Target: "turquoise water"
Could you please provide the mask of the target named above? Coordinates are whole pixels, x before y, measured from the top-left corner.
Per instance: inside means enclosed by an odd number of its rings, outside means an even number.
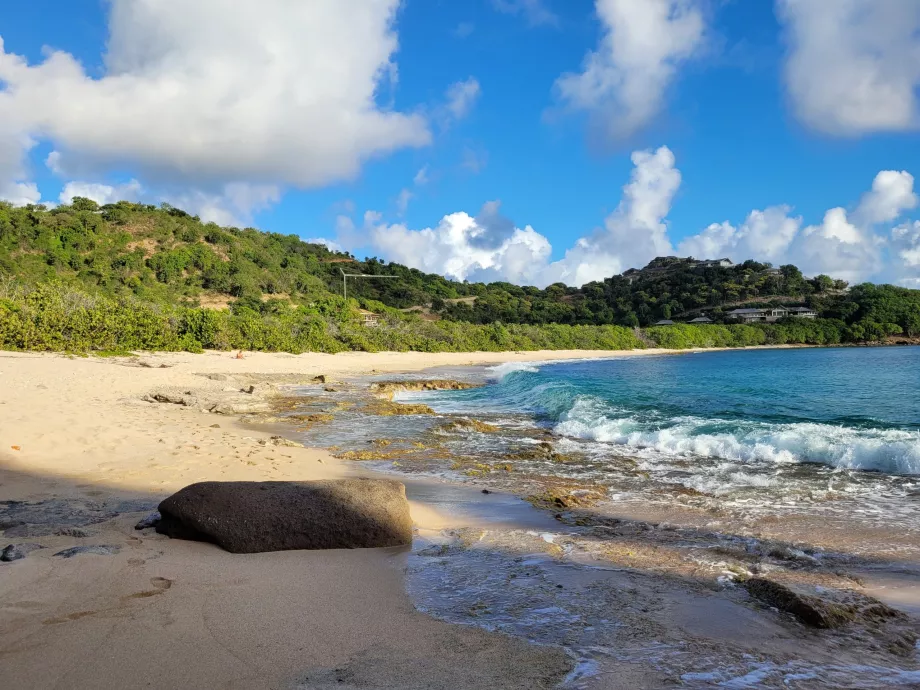
[[[595,448],[633,452],[642,457],[725,460],[737,467],[765,468],[792,464],[813,463],[840,470],[864,470],[896,475],[920,475],[920,348],[852,348],[734,351],[558,363],[502,365],[491,369],[492,386],[464,391],[418,395],[440,412],[496,415],[525,412],[563,438],[592,443]]]

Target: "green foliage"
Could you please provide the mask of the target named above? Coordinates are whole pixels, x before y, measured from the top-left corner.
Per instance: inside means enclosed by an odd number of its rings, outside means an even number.
[[[851,287],[824,275],[807,280],[795,266],[772,267],[752,260],[732,267],[704,266],[687,259],[661,256],[644,269],[574,288],[558,283],[543,289],[506,283],[463,283],[373,258],[364,261],[291,236],[206,224],[181,209],[121,202],[100,207],[94,201],[76,196],[71,204],[49,210],[40,206],[14,207],[0,202],[0,348],[84,351],[239,349],[299,352],[355,350],[482,351],[576,348],[599,349],[722,347],[795,343],[824,345],[845,342],[875,342],[893,334],[920,336],[920,291],[867,284]],[[737,306],[805,303],[819,311],[821,320],[788,319],[774,324],[743,325],[722,323],[722,314]],[[686,320],[705,310],[717,324],[641,328],[663,318]],[[342,298],[342,272],[394,276],[398,279],[349,281],[349,301]],[[382,315],[379,328],[366,328],[356,310],[358,305]],[[420,307],[432,321],[399,310]],[[199,303],[230,306],[223,311],[199,308]]]

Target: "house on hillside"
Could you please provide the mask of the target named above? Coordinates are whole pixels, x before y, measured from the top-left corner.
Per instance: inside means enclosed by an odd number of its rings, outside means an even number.
[[[662,319],[653,325],[658,326],[675,325],[675,321],[667,319]]]
[[[709,324],[713,323],[712,319],[704,315],[703,315],[693,319],[688,323],[695,324]]]
[[[789,309],[790,315],[802,318],[814,319],[818,316],[816,310],[806,307],[790,307]]]
[[[363,309],[359,309],[358,312],[363,318],[363,325],[366,327],[375,327],[379,325],[379,321],[380,317],[379,315],[371,311]]]
[[[729,258],[720,258],[722,259],[708,260],[703,260],[699,261],[695,264],[695,268],[711,268],[716,267],[729,268],[735,265]]]
[[[813,319],[817,317],[817,311],[806,307],[767,307],[765,308],[750,308],[736,309],[726,313],[729,318],[745,323],[749,323],[764,322],[771,323],[790,316],[798,318],[808,318]]]

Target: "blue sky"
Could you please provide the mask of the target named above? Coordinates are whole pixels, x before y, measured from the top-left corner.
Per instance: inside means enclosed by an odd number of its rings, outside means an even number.
[[[920,55],[920,9],[914,0],[852,0],[832,6],[812,0],[569,0],[363,0],[346,3],[316,0],[307,11],[291,0],[240,2],[236,19],[217,0],[162,0],[146,11],[125,0],[7,1],[0,10],[4,57],[0,65],[0,113],[13,123],[0,133],[0,189],[9,200],[57,202],[70,190],[106,201],[120,196],[179,205],[210,219],[329,240],[359,255],[378,255],[461,278],[578,283],[623,270],[667,251],[798,262],[808,271],[920,284],[920,232],[912,176],[920,159],[917,101]],[[593,88],[587,64],[595,54],[604,86]],[[67,55],[68,70],[49,59],[49,48]],[[160,88],[176,79],[179,90],[159,99]],[[452,101],[455,85],[466,87],[466,98]],[[635,151],[652,156],[645,166],[635,163]],[[637,181],[634,197],[623,197],[630,180]],[[629,36],[646,42],[631,54]],[[857,89],[868,69],[873,83]],[[305,94],[297,103],[287,89]],[[402,121],[380,123],[394,113]]]

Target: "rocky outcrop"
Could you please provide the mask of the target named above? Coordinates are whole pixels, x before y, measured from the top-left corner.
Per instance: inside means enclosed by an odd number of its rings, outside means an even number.
[[[433,379],[429,380],[404,380],[375,382],[370,385],[370,391],[379,394],[390,395],[398,391],[428,391],[451,390],[462,390],[481,387],[485,384],[445,379]]]
[[[382,400],[372,402],[363,408],[365,413],[380,416],[432,415],[435,414],[434,410],[428,406],[423,404],[405,404]]]
[[[178,538],[212,542],[233,553],[252,553],[298,549],[371,548],[410,544],[412,537],[412,526],[404,484],[388,479],[344,479],[310,482],[203,482],[188,486],[160,503],[161,521],[156,525],[157,532]]]
[[[826,629],[839,628],[851,623],[877,625],[886,621],[907,618],[904,614],[871,597],[855,592],[835,592],[825,589],[821,596],[804,593],[782,583],[764,578],[752,578],[745,581],[744,586],[753,597],[774,608],[792,614],[803,624],[818,628]]]

